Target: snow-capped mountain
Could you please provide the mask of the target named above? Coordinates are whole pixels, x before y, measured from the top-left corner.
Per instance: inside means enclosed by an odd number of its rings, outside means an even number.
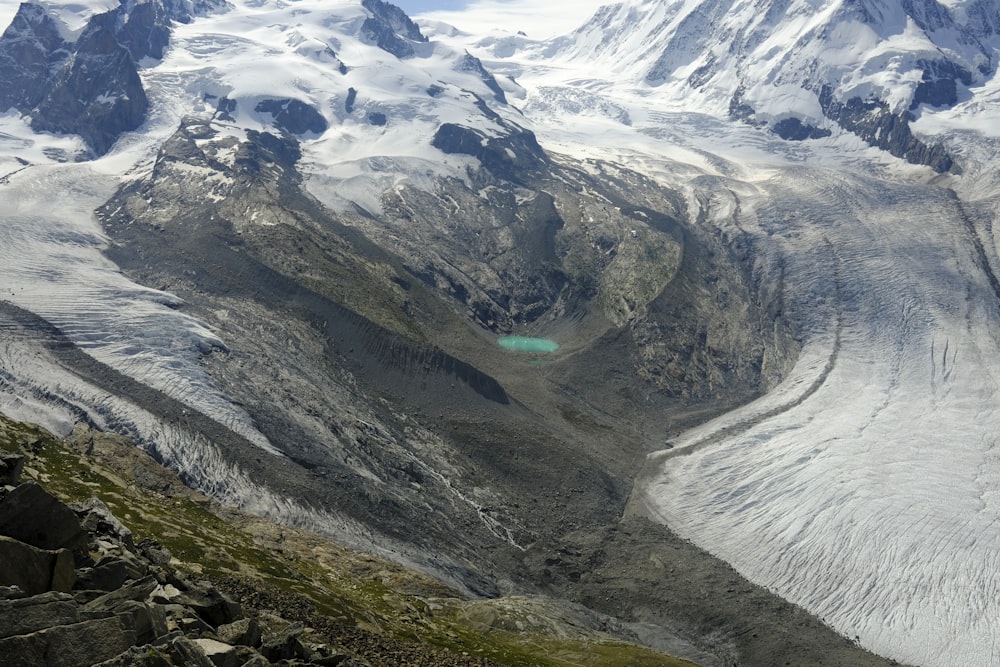
[[[1000,259],[992,229],[1000,204],[997,175],[999,6],[994,2],[630,1],[607,6],[573,33],[540,43],[520,34],[471,35],[443,23],[416,21],[383,0],[130,1],[0,4],[9,26],[0,38],[0,408],[65,433],[80,419],[130,436],[198,487],[221,499],[385,553],[475,593],[514,591],[564,596],[618,618],[652,646],[696,646],[699,661],[881,663],[852,642],[915,665],[996,665],[996,474]],[[814,613],[849,639],[841,639],[779,602],[720,603],[735,584],[710,576],[693,600],[665,565],[682,550],[651,518],[732,564],[746,577]],[[523,356],[496,345],[508,333],[546,337],[556,351]],[[605,560],[643,564],[608,577],[590,575]]]
[[[798,140],[823,137],[844,129],[897,156],[944,171],[953,167],[952,159],[935,138],[922,139],[911,132],[910,123],[926,110],[952,106],[973,96],[995,77],[1000,20],[993,2],[913,2],[850,0],[824,3],[788,1],[650,2],[609,3],[573,33],[544,43],[531,42],[522,37],[497,35],[478,40],[479,50],[500,60],[528,62],[570,72],[588,72],[585,89],[614,96],[640,94],[662,109],[684,109],[737,118],[769,128],[784,139]]]

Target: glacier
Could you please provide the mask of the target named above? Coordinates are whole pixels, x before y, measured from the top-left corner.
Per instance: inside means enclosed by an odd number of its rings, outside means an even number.
[[[824,120],[813,93],[796,85],[797,68],[810,68],[809,77],[841,82],[844,96],[891,91],[891,105],[910,105],[915,84],[893,78],[934,47],[892,3],[878,4],[896,26],[874,52],[862,48],[869,26],[843,21],[826,33],[802,4],[768,24],[758,3],[736,3],[713,24],[705,15],[718,3],[622,3],[603,8],[578,31],[542,43],[499,31],[487,38],[428,22],[437,36],[464,44],[493,69],[515,77],[526,92],[521,103],[544,144],[580,156],[632,165],[666,183],[689,182],[692,215],[721,232],[750,234],[756,275],[777,294],[803,348],[786,379],[757,401],[685,432],[662,434],[667,444],[653,447],[625,513],[651,517],[730,563],[745,576],[814,613],[844,635],[877,653],[911,665],[1000,665],[1000,575],[1000,296],[998,243],[992,231],[997,208],[995,73],[981,67],[964,98],[951,108],[918,107],[912,127],[924,136],[943,137],[964,171],[941,176],[891,160]],[[783,143],[725,118],[736,72],[766,73],[747,92],[761,119],[774,120],[790,112],[833,129],[829,138]],[[992,36],[980,42],[945,37],[967,63],[996,52]],[[726,53],[719,46],[740,25],[754,25],[757,32]],[[706,73],[696,86],[690,79],[697,58]],[[686,16],[702,19],[699,30],[680,25]],[[661,81],[648,77],[660,53]],[[847,3],[831,3],[826,14],[846,11]],[[959,16],[968,3],[948,3]],[[637,42],[669,48],[636,48]]]

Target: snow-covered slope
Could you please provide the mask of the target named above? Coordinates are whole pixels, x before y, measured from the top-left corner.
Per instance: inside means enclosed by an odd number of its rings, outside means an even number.
[[[603,6],[588,22],[566,36],[535,43],[522,35],[498,33],[487,37],[469,35],[462,41],[497,69],[508,71],[543,96],[557,82],[602,98],[606,105],[637,95],[659,110],[690,111],[740,119],[767,127],[787,139],[818,138],[847,131],[897,156],[944,171],[954,167],[934,136],[913,135],[910,124],[917,116],[970,100],[995,77],[1000,19],[995,3],[981,0],[966,2],[841,0],[836,2],[695,0],[668,2],[632,0]]]

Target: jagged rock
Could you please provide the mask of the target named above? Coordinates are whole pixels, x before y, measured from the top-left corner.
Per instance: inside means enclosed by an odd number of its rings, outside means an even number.
[[[280,660],[297,658],[305,659],[308,653],[298,636],[306,630],[301,623],[292,623],[275,633],[265,636],[260,650],[261,654],[273,662]]]
[[[147,538],[140,541],[137,547],[140,554],[151,563],[158,566],[162,566],[169,563],[172,557],[171,552],[154,541]]]
[[[176,630],[188,634],[200,634],[203,632],[212,632],[213,628],[201,618],[191,609],[180,604],[164,604],[163,608],[165,612],[169,630]]]
[[[415,53],[413,42],[427,42],[428,40],[421,32],[419,28],[400,8],[381,0],[363,0],[362,5],[371,12],[372,16],[366,19],[361,26],[361,35],[366,39],[386,51],[402,59],[412,57]]]
[[[260,627],[256,620],[251,618],[245,618],[229,624],[221,625],[217,628],[216,633],[220,640],[226,643],[234,645],[242,645],[254,647],[260,647],[262,640],[262,635]]]
[[[179,662],[187,667],[215,667],[211,660],[205,655],[204,651],[200,646],[190,639],[184,636],[180,636],[173,639],[170,643],[170,647],[176,654],[180,660]]]
[[[126,617],[113,616],[108,618],[85,621],[68,625],[61,625],[26,634],[0,639],[0,654],[6,664],[54,667],[77,667],[98,663],[112,658],[129,649],[135,642],[135,633],[127,624]]]
[[[477,58],[467,53],[457,67],[458,71],[464,71],[476,74],[493,93],[496,100],[502,104],[507,104],[507,100],[504,92],[492,74],[486,70],[481,61]]]
[[[114,591],[121,587],[128,578],[128,569],[124,560],[113,557],[102,558],[93,568],[82,568],[77,571],[77,579],[75,587],[82,590]]]
[[[241,665],[236,648],[229,644],[215,640],[206,638],[192,640],[195,644],[199,646],[204,653],[216,667],[238,667]]]
[[[0,535],[4,535],[41,549],[80,548],[85,547],[87,539],[78,519],[71,509],[51,495],[34,482],[27,482],[18,486],[0,502]]]
[[[175,585],[171,583],[166,583],[157,586],[150,595],[150,600],[157,603],[164,604],[170,604],[181,595],[180,589]]]
[[[0,601],[0,638],[27,634],[58,625],[74,624],[80,621],[79,612],[71,596],[56,591],[21,599]]]
[[[271,662],[269,661],[261,655],[258,654],[249,658],[243,663],[241,667],[271,667]]]
[[[97,598],[84,605],[84,609],[91,611],[113,611],[126,601],[145,601],[156,588],[158,584],[154,577],[149,576],[142,579],[130,582],[118,589]]]
[[[878,100],[863,100],[856,96],[844,102],[834,100],[832,88],[824,86],[818,98],[824,115],[836,121],[843,128],[859,136],[870,145],[884,150],[913,164],[920,164],[928,166],[940,173],[954,170],[956,166],[952,158],[941,145],[929,146],[914,136],[909,125],[914,116],[908,111],[893,113],[886,102]]]
[[[274,99],[261,100],[254,109],[259,113],[267,113],[271,114],[275,126],[286,133],[300,135],[309,133],[320,134],[327,130],[328,124],[321,114],[313,107],[299,100],[286,98],[278,100]]]
[[[115,657],[92,666],[93,667],[173,667],[174,663],[170,661],[169,657],[160,647],[148,646],[132,647]]]
[[[13,600],[22,599],[29,596],[20,586],[14,585],[9,586],[0,586],[0,600]]]
[[[0,484],[5,485],[17,485],[19,481],[20,475],[23,469],[25,460],[23,456],[4,452],[0,452]]]
[[[58,68],[70,55],[69,47],[61,35],[59,28],[45,8],[37,4],[26,2],[21,4],[15,17],[0,38],[0,112],[14,107],[26,114],[40,102],[46,91],[46,84],[54,68]]]
[[[261,630],[263,638],[271,638],[283,633],[290,628],[297,627],[298,625],[276,614],[266,611],[261,611],[257,613],[256,619]]]
[[[179,593],[171,598],[170,602],[189,608],[213,628],[239,620],[243,617],[241,605],[228,596],[207,583],[199,583],[193,585],[189,590]]]
[[[35,595],[53,590],[67,592],[72,589],[75,579],[74,560],[71,552],[65,549],[53,550],[41,549],[12,538],[0,536],[0,585],[15,586],[30,595]]]
[[[80,135],[96,154],[102,155],[108,151],[121,133],[138,128],[145,119],[148,101],[131,54],[115,39],[113,13],[93,16],[77,41],[75,54],[55,78],[46,96],[32,112],[32,127],[37,130]]]
[[[144,644],[149,643],[168,634],[168,627],[165,609],[160,605],[130,600],[122,603],[116,607],[114,611],[119,614],[126,613],[132,615],[137,641]]]
[[[132,532],[118,520],[104,503],[97,498],[91,498],[83,502],[69,504],[70,509],[74,511],[79,518],[84,530],[98,536],[114,538],[129,549],[134,549]]]
[[[162,59],[165,50],[169,43],[171,18],[166,7],[158,2],[135,3],[130,10],[117,35],[119,41],[130,53],[137,64],[145,58]]]

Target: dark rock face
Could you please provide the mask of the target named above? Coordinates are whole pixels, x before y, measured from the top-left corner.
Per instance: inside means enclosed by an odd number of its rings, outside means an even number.
[[[121,615],[66,625],[58,625],[32,633],[0,639],[0,652],[10,664],[29,665],[45,665],[49,667],[78,667],[82,665],[92,665],[115,657],[135,643],[135,634]]]
[[[49,494],[36,484],[28,482],[18,486],[6,496],[0,504],[0,535],[8,536],[40,549],[78,548],[83,544],[84,532],[74,512]]]
[[[921,104],[929,104],[933,106],[952,106],[958,102],[957,87],[958,81],[967,86],[972,84],[973,80],[971,73],[949,61],[930,61],[921,63],[923,71],[922,81],[917,85],[910,108],[914,109]]]
[[[797,141],[827,137],[831,135],[831,131],[810,125],[803,124],[799,119],[792,117],[783,120],[775,124],[772,129],[779,136],[783,139]]]
[[[226,97],[221,97],[218,102],[214,118],[226,122],[235,122],[235,117],[231,114],[237,109],[237,101]]]
[[[123,132],[137,129],[144,121],[148,106],[148,101],[131,54],[127,48],[119,44],[111,28],[114,17],[108,13],[93,18],[76,44],[76,52],[52,83],[48,93],[32,114],[33,126],[37,130],[80,135],[97,155],[106,153]]]
[[[70,551],[64,549],[53,551],[38,548],[12,538],[0,535],[0,586],[15,586],[29,595],[34,595],[54,590],[69,591],[74,583],[73,557]]]
[[[503,91],[493,75],[484,68],[480,60],[467,52],[457,69],[460,71],[470,72],[476,74],[493,93],[496,100],[502,104],[507,104],[507,100]]]
[[[137,70],[137,64],[148,58],[161,59],[169,42],[171,21],[189,21],[192,14],[201,15],[222,7],[226,3],[214,1],[188,4],[174,0],[152,0],[148,2],[131,0],[110,11],[92,17],[75,43],[67,43],[44,7],[30,3],[23,3],[11,24],[0,37],[0,110],[14,109],[31,116],[33,128],[40,131],[80,135],[95,155],[105,154],[122,133],[136,129],[144,122],[148,108],[148,101]]]
[[[509,128],[509,134],[493,137],[489,137],[478,130],[451,123],[445,123],[438,129],[432,141],[433,146],[448,154],[464,154],[477,158],[482,164],[483,168],[495,176],[518,183],[522,177],[520,172],[536,170],[548,162],[548,158],[532,132],[516,127]]]
[[[270,99],[259,102],[255,108],[257,112],[271,114],[276,127],[289,134],[302,135],[309,133],[316,134],[322,134],[328,127],[326,120],[315,108],[297,99]]]
[[[171,17],[165,6],[156,2],[146,2],[135,6],[129,13],[126,21],[118,33],[119,41],[130,53],[133,59],[137,64],[145,58],[162,59],[164,51],[169,43]]]
[[[421,43],[429,41],[420,31],[418,26],[399,8],[381,0],[363,0],[362,5],[373,15],[365,20],[361,28],[361,33],[364,38],[377,46],[401,59],[412,57],[415,53],[413,43]]]
[[[909,112],[892,113],[886,103],[878,100],[866,101],[856,97],[844,102],[834,101],[831,88],[825,86],[820,95],[820,103],[825,115],[834,120],[844,128],[860,137],[870,145],[884,150],[911,163],[926,165],[940,173],[947,172],[955,167],[954,161],[941,145],[929,146],[913,136],[909,126],[912,116]]]
[[[42,100],[46,91],[46,82],[50,79],[52,70],[57,69],[69,58],[71,46],[62,39],[58,27],[42,6],[23,2],[9,27],[0,35],[0,111],[14,108],[27,113]]]
[[[25,459],[23,456],[0,452],[0,484],[5,485],[11,485],[16,484],[23,469]]]

